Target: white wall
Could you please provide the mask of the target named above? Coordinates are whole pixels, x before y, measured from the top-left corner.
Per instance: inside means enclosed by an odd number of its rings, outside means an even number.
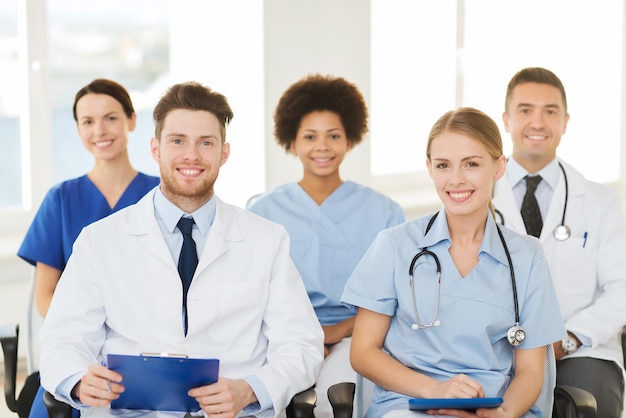
[[[265,95],[266,183],[268,189],[289,181],[299,180],[302,174],[300,162],[294,157],[286,155],[283,149],[277,146],[273,139],[273,112],[280,96],[287,87],[307,74],[319,72],[343,77],[358,85],[369,105],[370,99],[370,1],[356,0],[320,0],[307,2],[288,0],[265,1]],[[370,163],[370,143],[367,139],[350,152],[342,165],[342,176],[366,184],[371,184]]]

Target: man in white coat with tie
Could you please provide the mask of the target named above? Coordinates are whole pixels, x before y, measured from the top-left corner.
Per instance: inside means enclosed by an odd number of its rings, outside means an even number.
[[[626,229],[618,195],[607,187],[587,180],[575,169],[557,157],[556,152],[569,120],[565,90],[559,78],[552,72],[543,68],[524,68],[512,78],[508,86],[503,117],[505,127],[513,141],[513,154],[508,160],[506,174],[496,183],[494,201],[497,220],[515,231],[537,236],[543,244],[568,335],[566,339],[553,343],[557,362],[557,384],[584,388],[595,396],[598,404],[598,417],[617,418],[621,416],[624,400],[624,376],[621,334],[626,321]]]
[[[213,418],[244,416],[276,416],[283,411],[293,395],[309,387],[315,382],[323,360],[323,334],[300,277],[289,255],[289,237],[283,227],[220,200],[214,193],[213,187],[221,167],[229,157],[230,147],[225,140],[226,128],[233,115],[225,97],[198,83],[188,82],[172,86],[159,101],[154,110],[155,136],[151,141],[151,152],[160,169],[161,184],[137,203],[85,228],[76,241],[73,253],[57,287],[51,307],[41,332],[41,374],[43,386],[58,398],[81,410],[84,416],[137,416],[137,411],[112,410],[109,405],[124,392],[124,377],[106,367],[107,354],[181,353],[193,358],[218,358],[220,362],[219,379],[216,383],[190,389],[188,395],[197,400],[204,415]],[[141,416],[173,415],[162,411],[151,411]],[[189,230],[185,231],[181,218],[187,219]]]

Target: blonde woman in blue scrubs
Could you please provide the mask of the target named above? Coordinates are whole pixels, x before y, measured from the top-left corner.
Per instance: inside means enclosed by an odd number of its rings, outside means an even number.
[[[430,133],[427,148],[427,167],[443,207],[436,215],[430,215],[381,232],[375,240],[349,279],[341,300],[357,312],[352,340],[351,359],[354,369],[376,384],[373,401],[366,417],[414,417],[428,414],[461,417],[542,417],[542,413],[535,405],[543,383],[546,346],[564,337],[565,331],[543,251],[538,240],[502,229],[500,235],[492,213],[491,198],[494,184],[504,173],[506,162],[497,124],[485,114],[473,108],[461,108],[445,114],[435,123]],[[475,411],[443,409],[421,412],[409,410],[409,398],[476,398],[481,397],[503,397],[503,404],[494,408],[479,408]],[[519,325],[525,330],[526,338],[520,345],[513,346],[507,337],[508,330],[515,324],[515,307],[510,264],[513,265],[519,312]],[[419,257],[413,266],[414,290],[410,286],[409,271],[412,258],[424,248],[436,255],[440,263],[441,281],[438,287],[436,259],[428,254]],[[512,261],[507,259],[505,244]]]

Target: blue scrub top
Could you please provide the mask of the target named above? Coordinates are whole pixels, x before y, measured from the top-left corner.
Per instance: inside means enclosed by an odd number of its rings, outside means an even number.
[[[91,180],[86,175],[73,179],[65,181],[51,188],[46,195],[18,251],[18,256],[33,265],[40,262],[63,271],[72,251],[73,243],[80,233],[82,228],[123,208],[135,203],[149,191],[160,183],[159,177],[138,173],[121,196],[114,208],[110,207],[104,196]]]
[[[396,202],[370,188],[347,180],[339,187],[319,206],[298,183],[292,182],[278,187],[262,195],[250,204],[248,210],[284,226],[289,233],[291,243],[290,254],[303,280],[316,314],[322,325],[331,325],[354,316],[354,312],[342,305],[340,299],[345,284],[352,271],[380,230],[405,222],[404,212]]]
[[[392,317],[383,348],[393,357],[410,368],[442,381],[463,372],[482,384],[487,397],[502,396],[510,382],[513,363],[513,348],[507,340],[507,331],[515,322],[515,315],[512,284],[508,261],[493,218],[488,216],[485,233],[480,249],[477,264],[466,277],[461,277],[449,253],[451,243],[445,211],[442,209],[426,237],[424,233],[431,215],[381,232],[354,271],[347,283],[341,301],[354,310],[360,307]],[[545,346],[565,337],[565,329],[541,244],[537,239],[520,235],[502,227],[502,232],[511,255],[515,273],[521,325],[526,331],[526,339],[518,349],[529,349]],[[412,330],[412,324],[416,323],[409,277],[409,266],[412,258],[425,246],[437,255],[441,264],[441,282],[439,307],[437,317],[441,326]],[[414,268],[415,295],[418,314],[422,323],[429,323],[434,315],[437,296],[436,263],[430,255],[419,257]],[[408,409],[408,397],[377,387],[368,416],[380,417],[390,410]]]

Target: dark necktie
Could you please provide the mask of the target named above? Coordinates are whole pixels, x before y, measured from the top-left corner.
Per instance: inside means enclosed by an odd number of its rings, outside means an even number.
[[[186,218],[182,217],[177,224],[183,236],[183,241],[178,264],[178,269],[183,287],[183,314],[184,328],[185,336],[187,333],[188,326],[187,303],[187,294],[195,271],[198,263],[196,244],[191,235],[194,222],[193,218]]]
[[[538,203],[535,196],[535,191],[542,178],[538,176],[525,176],[526,184],[526,192],[524,196],[521,208],[521,214],[528,234],[536,237],[540,236],[543,224],[541,214]]]

